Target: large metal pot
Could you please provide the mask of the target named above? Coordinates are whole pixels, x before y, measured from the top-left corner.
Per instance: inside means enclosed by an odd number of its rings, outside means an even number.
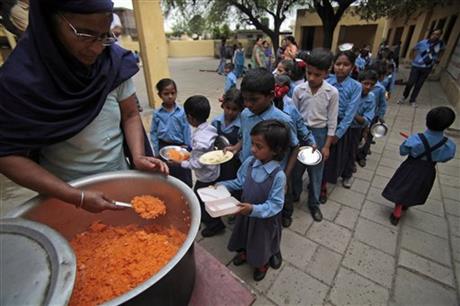
[[[149,174],[136,171],[120,171],[91,176],[70,182],[70,184],[83,190],[96,190],[104,192],[109,198],[121,201],[128,202],[136,195],[150,194],[159,197],[164,200],[167,206],[167,214],[154,221],[167,226],[172,225],[187,234],[187,238],[178,252],[167,265],[149,279],[135,288],[116,298],[104,304],[109,305],[129,304],[134,305],[187,305],[193,290],[195,278],[195,266],[193,245],[199,226],[201,213],[199,203],[193,191],[185,184],[177,179],[157,174]],[[60,233],[68,240],[72,239],[75,235],[86,230],[91,223],[98,220],[111,225],[144,224],[151,221],[142,219],[131,209],[120,211],[107,211],[97,214],[93,214],[86,211],[52,198],[35,197],[9,213],[6,217],[21,217],[46,224]]]

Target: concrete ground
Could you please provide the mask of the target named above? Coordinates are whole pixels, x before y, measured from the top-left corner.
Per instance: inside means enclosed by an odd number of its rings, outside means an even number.
[[[399,144],[404,140],[398,133],[404,131],[409,133],[423,131],[426,112],[433,106],[449,104],[438,82],[426,82],[420,94],[418,101],[419,107],[415,109],[407,105],[396,105],[396,98],[401,96],[403,86],[396,86],[385,119],[390,128],[389,134],[374,145],[366,167],[359,167],[350,190],[344,188],[339,184],[331,190],[329,201],[322,207],[324,222],[314,223],[305,205],[306,195],[305,191],[296,206],[292,227],[283,230],[281,246],[284,262],[279,270],[270,269],[262,282],[252,281],[252,270],[246,265],[236,267],[230,262],[234,254],[226,249],[231,230],[226,230],[224,234],[210,238],[197,237],[197,241],[245,282],[257,295],[256,305],[364,305],[460,305],[460,156],[445,164],[437,165],[438,175],[428,201],[425,205],[411,208],[398,227],[392,226],[387,219],[394,206],[381,196],[381,191],[403,159],[399,155]],[[180,103],[192,94],[202,94],[208,97],[212,105],[212,115],[220,114],[221,110],[217,101],[222,92],[224,81],[223,77],[211,72],[199,72],[200,69],[214,70],[217,66],[217,60],[204,58],[170,60],[171,73],[178,86]],[[0,214],[34,195],[1,176],[0,181]],[[149,125],[151,110],[146,104],[147,100],[142,75],[137,75],[136,82],[139,97],[144,106],[144,122]],[[453,135],[453,139],[459,146],[460,137]]]

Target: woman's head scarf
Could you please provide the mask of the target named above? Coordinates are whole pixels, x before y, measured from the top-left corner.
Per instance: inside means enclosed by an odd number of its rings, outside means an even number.
[[[51,14],[57,12],[67,12],[83,14],[113,11],[113,3],[109,0],[30,0],[29,26],[15,49],[0,70],[0,156],[17,154],[28,155],[45,146],[60,142],[74,136],[95,119],[102,108],[109,93],[137,73],[138,69],[135,59],[131,52],[123,49],[117,45],[107,46],[92,66],[88,69],[66,52],[54,36],[51,26]]]

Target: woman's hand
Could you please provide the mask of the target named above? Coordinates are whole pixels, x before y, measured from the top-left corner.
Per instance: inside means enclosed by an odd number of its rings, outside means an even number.
[[[76,205],[76,206],[86,210],[93,213],[98,213],[105,210],[122,210],[126,208],[120,207],[113,204],[112,200],[106,197],[102,192],[94,191],[84,191],[84,195],[83,202]]]
[[[134,165],[137,170],[159,172],[168,175],[169,173],[169,169],[166,163],[157,158],[146,156],[137,156],[133,158]]]

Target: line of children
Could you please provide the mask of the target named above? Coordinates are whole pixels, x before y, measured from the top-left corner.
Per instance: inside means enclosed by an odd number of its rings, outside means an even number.
[[[334,74],[327,79],[327,82],[338,89],[339,95],[338,125],[334,136],[332,142],[329,159],[326,161],[323,174],[323,179],[320,198],[320,202],[325,203],[327,200],[327,183],[336,184],[339,177],[342,177],[343,181],[342,183],[345,188],[351,188],[351,177],[345,176],[349,173],[344,173],[344,170],[350,157],[350,147],[351,135],[350,126],[358,109],[361,96],[362,87],[360,83],[350,77],[350,75],[354,67],[355,59],[355,54],[350,51],[341,51],[336,54],[333,66]]]
[[[166,78],[160,80],[156,85],[157,92],[162,101],[161,107],[155,110],[152,118],[150,134],[150,138],[155,155],[159,156],[160,149],[169,145],[176,145],[190,148],[191,144],[191,132],[190,127],[186,119],[185,113],[182,107],[177,104],[177,85],[173,80]],[[192,175],[190,169],[184,169],[176,165],[171,164],[169,168],[171,175],[185,182],[188,186],[192,187]]]
[[[228,250],[239,252],[234,258],[233,263],[238,266],[246,262],[254,268],[253,280],[259,281],[264,278],[269,266],[277,270],[281,266],[282,260],[280,249],[281,233],[281,211],[283,207],[286,181],[286,176],[280,163],[283,159],[290,144],[289,135],[292,131],[281,122],[277,120],[266,120],[258,122],[250,131],[251,143],[251,150],[252,156],[246,159],[238,171],[237,178],[233,180],[217,183],[224,185],[229,191],[242,190],[241,206],[228,246]]]
[[[369,69],[374,71],[378,74],[378,79],[372,90],[375,98],[375,106],[374,117],[369,125],[370,126],[378,122],[384,123],[384,116],[386,112],[387,107],[386,90],[381,81],[385,78],[386,72],[386,63],[379,61],[377,61],[370,66]],[[365,142],[359,149],[357,155],[357,160],[358,164],[362,167],[366,167],[366,158],[370,151],[371,144],[373,143],[373,137],[370,132],[369,128],[365,127],[363,131],[363,138]]]
[[[357,113],[355,114],[354,119],[350,127],[350,133],[349,154],[342,176],[346,178],[351,178],[356,169],[356,162],[359,146],[363,133],[364,128],[368,127],[371,121],[374,117],[375,109],[375,97],[372,90],[377,81],[377,73],[372,70],[364,70],[358,74],[358,79],[362,86],[362,92]]]
[[[321,49],[314,49],[307,60],[307,73],[306,71],[307,82],[298,86],[295,90],[293,96],[293,102],[300,112],[306,124],[312,132],[316,142],[317,149],[321,150],[323,158],[322,162],[317,165],[305,167],[298,162],[293,174],[293,194],[294,200],[299,199],[302,191],[302,177],[306,167],[309,175],[308,196],[308,206],[314,220],[320,222],[323,217],[319,206],[320,202],[320,194],[324,163],[328,160],[331,145],[336,132],[339,102],[339,94],[337,89],[325,81],[332,62],[332,54],[329,50]]]
[[[453,110],[448,107],[436,107],[428,112],[426,119],[426,131],[422,133],[414,134],[407,138],[400,146],[400,154],[409,156],[399,167],[382,192],[382,196],[388,200],[395,203],[395,207],[390,216],[390,220],[393,225],[397,225],[402,215],[402,211],[414,205],[423,205],[426,201],[430,193],[436,177],[436,162],[445,162],[451,159],[455,156],[456,146],[453,141],[444,136],[444,132],[455,120],[455,114]]]
[[[241,93],[246,107],[241,114],[241,133],[240,140],[237,145],[231,146],[227,149],[235,153],[240,152],[240,159],[243,163],[247,158],[251,156],[251,140],[250,133],[253,127],[259,122],[272,119],[278,120],[284,123],[289,127],[290,133],[290,148],[289,152],[282,161],[281,165],[284,170],[287,177],[289,178],[296,161],[298,150],[298,146],[297,129],[291,117],[287,114],[273,105],[275,82],[273,75],[265,69],[259,68],[250,70],[243,79],[241,85]],[[291,219],[286,217],[283,223],[290,226]]]
[[[296,130],[297,137],[301,146],[306,145],[314,147],[316,150],[316,143],[313,135],[306,125],[304,120],[298,110],[294,105],[291,98],[287,95],[291,81],[287,75],[278,75],[275,79],[275,90],[274,103],[276,107],[290,116],[294,123]],[[292,222],[292,215],[294,210],[293,181],[296,178],[292,177],[292,179],[288,179],[288,188],[285,199],[285,203],[283,207],[282,222],[283,227],[289,227]],[[299,163],[297,160],[293,170],[293,173],[297,172],[296,167]]]

